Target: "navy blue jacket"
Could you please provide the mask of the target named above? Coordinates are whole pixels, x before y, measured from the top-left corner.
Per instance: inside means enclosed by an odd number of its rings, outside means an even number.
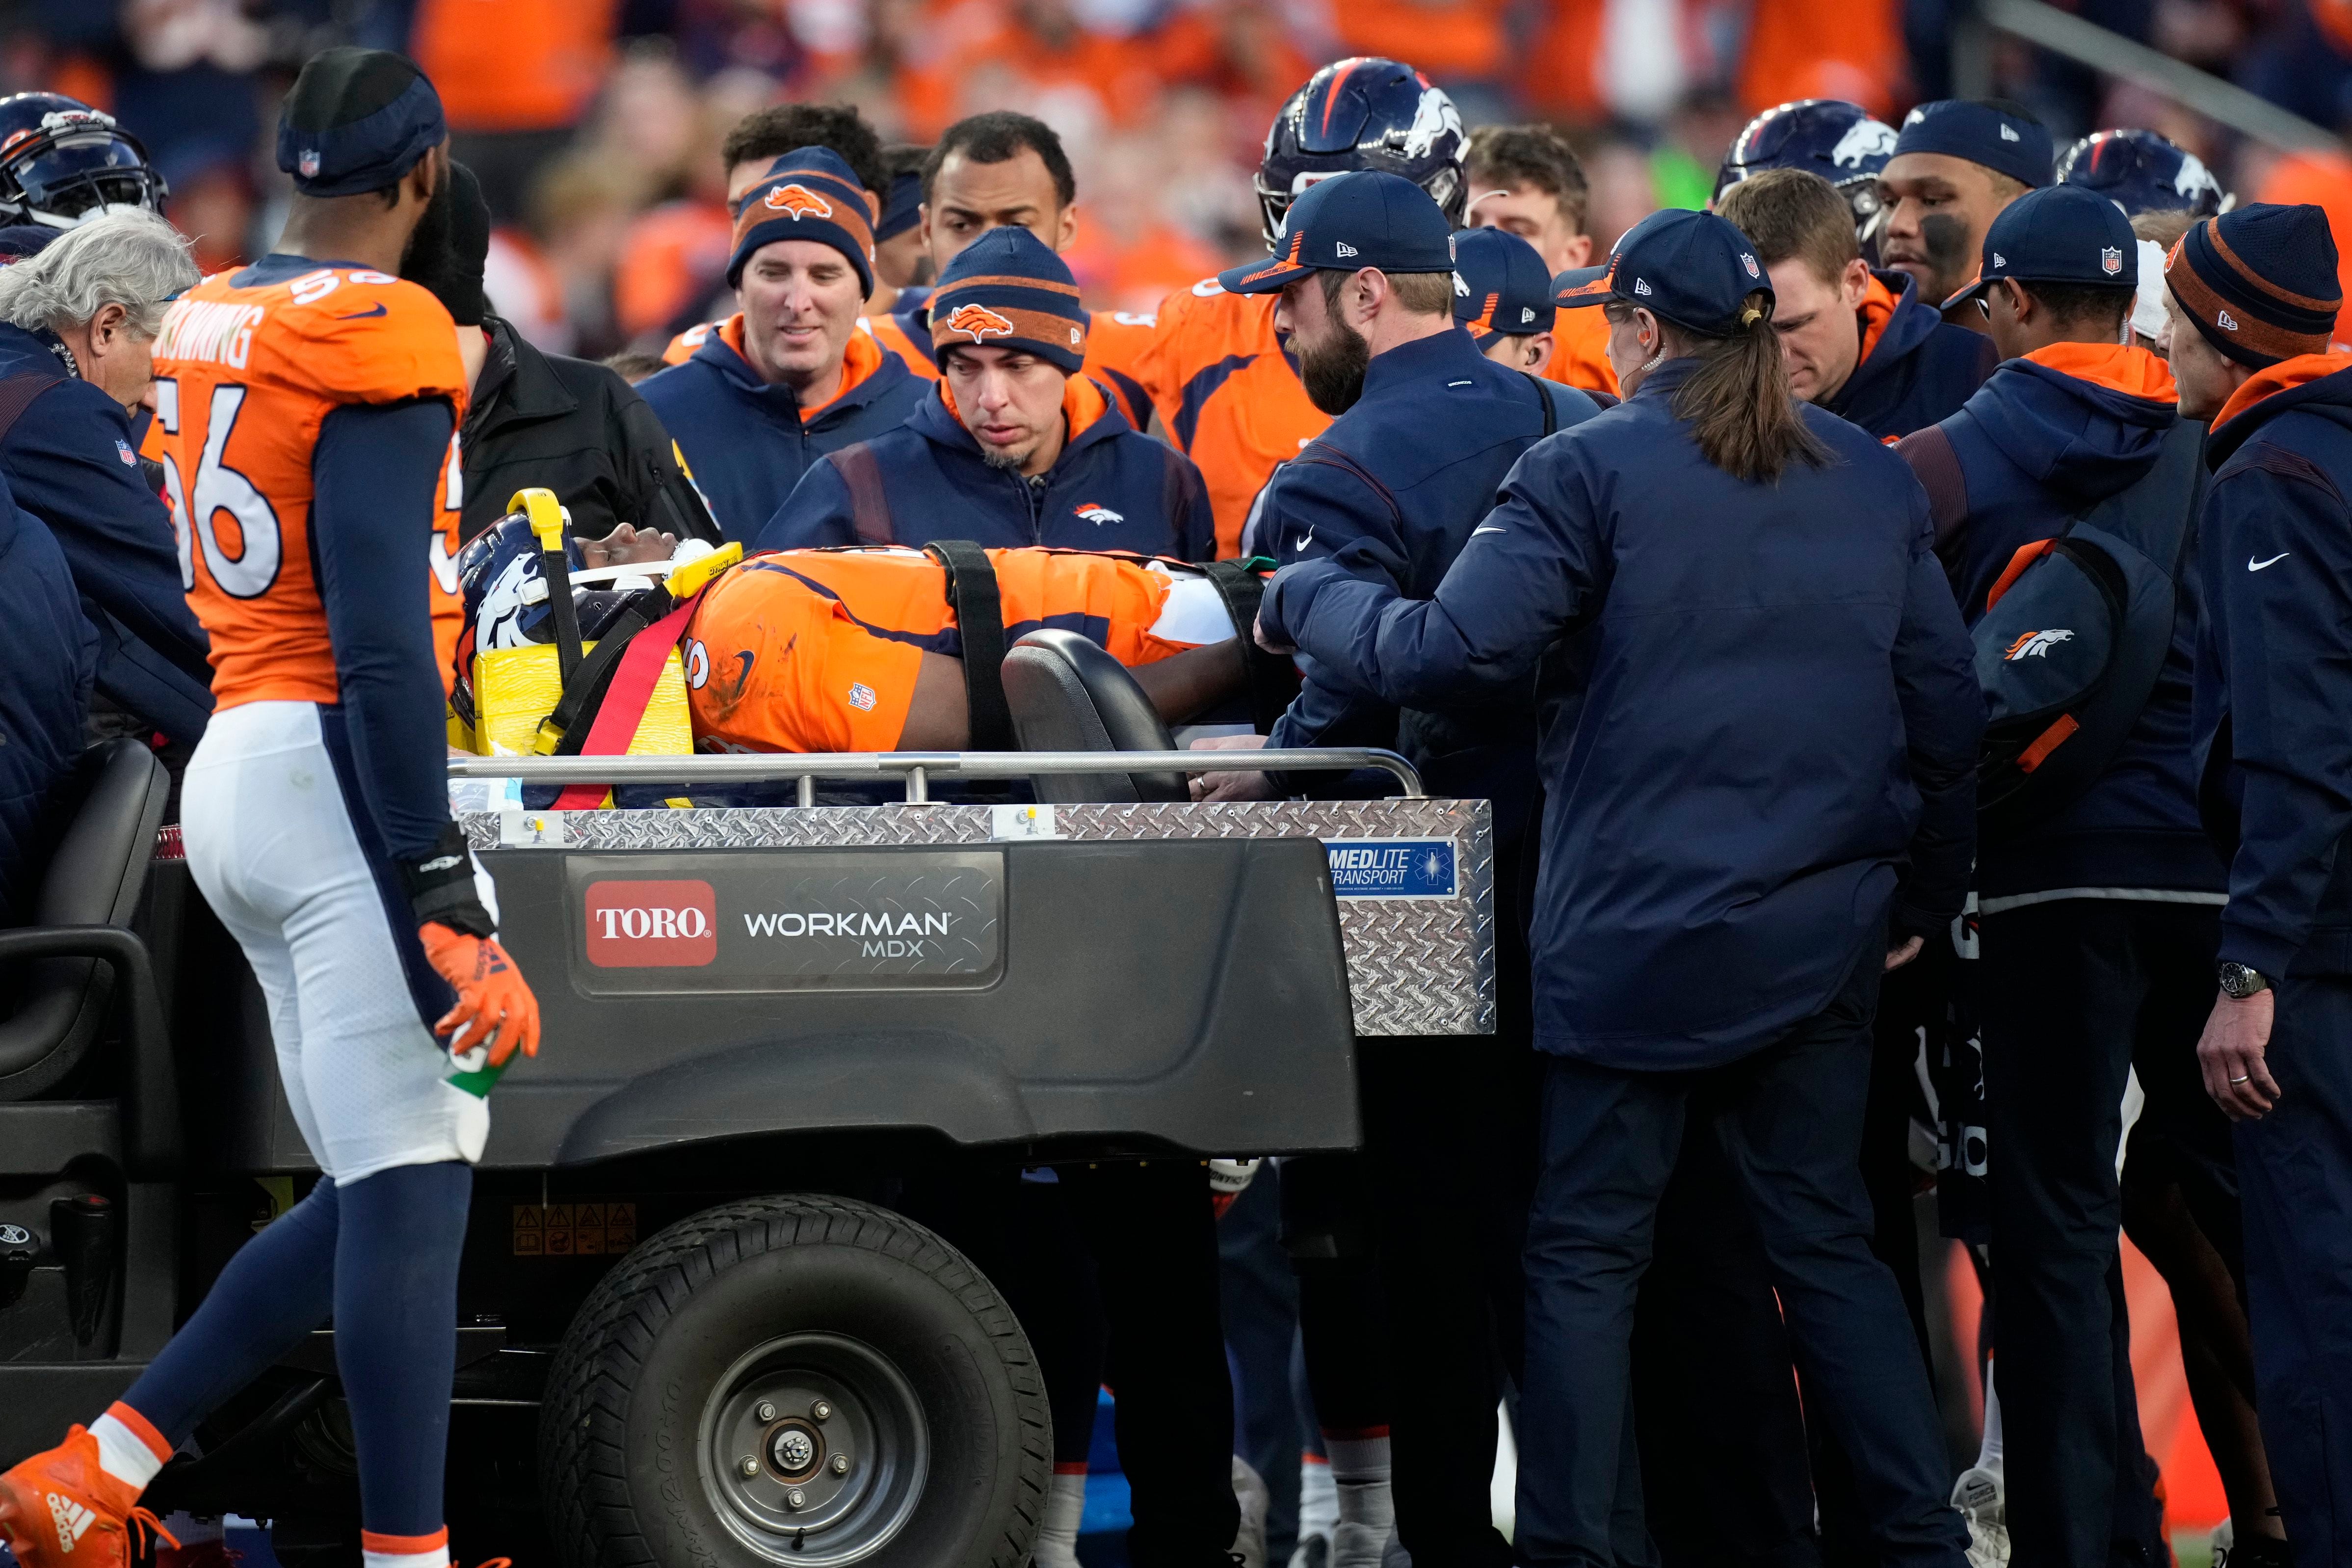
[[[1927,487],[1939,544],[1968,625],[1982,617],[1989,592],[2020,549],[2058,535],[2078,517],[2145,476],[2178,418],[2170,378],[2155,356],[2137,347],[2066,343],[2004,363],[1958,413],[1897,447]],[[2221,893],[2224,875],[2199,822],[2189,751],[2191,680],[2199,615],[2193,581],[2179,598],[2171,651],[2147,709],[2109,767],[2086,793],[2049,821],[1980,846],[1978,889],[1987,900],[2064,889],[2128,889]],[[2185,509],[2185,492],[2168,503]]]
[[[1864,340],[1862,358],[1837,394],[1820,405],[1879,437],[1904,437],[1936,423],[1959,408],[1991,373],[2000,356],[1990,337],[1947,322],[1937,309],[1917,298],[1916,279],[1904,273],[1878,270],[1859,315]]]
[[[771,384],[714,330],[686,362],[646,379],[637,389],[670,434],[726,539],[749,545],[811,466],[824,455],[892,429],[905,420],[926,394],[926,383],[910,373],[900,360],[861,333],[853,337],[849,353],[879,360],[860,380],[803,424],[794,393],[787,386]]]
[[[1258,505],[1255,539],[1281,563],[1336,555],[1408,598],[1432,596],[1476,526],[1493,508],[1514,463],[1545,435],[1544,396],[1554,401],[1556,428],[1579,425],[1599,412],[1589,396],[1486,360],[1467,333],[1454,330],[1400,345],[1370,360],[1360,400],[1273,477]],[[1300,661],[1305,684],[1268,739],[1274,747],[1402,744],[1436,793],[1495,800],[1498,837],[1516,830],[1515,814],[1532,805],[1534,718],[1528,692],[1492,693],[1484,704],[1448,703],[1441,716],[1412,703],[1401,734],[1399,708],[1309,658]]]
[[[1034,479],[986,462],[979,444],[947,405],[935,383],[901,426],[818,461],[757,535],[759,550],[840,546],[890,541],[912,546],[940,539],[970,540],[988,548],[1045,546],[1089,551],[1123,551],[1199,562],[1214,558],[1215,534],[1204,482],[1192,460],[1172,447],[1136,432],[1098,384],[1073,378],[1064,403],[1070,427],[1061,455]],[[861,498],[868,513],[861,528]]]
[[[122,407],[96,386],[68,374],[44,336],[0,322],[0,379],[26,376],[47,382],[0,438],[0,470],[19,506],[47,525],[69,565],[82,610],[98,637],[97,691],[177,741],[190,745],[201,738],[212,710],[207,638],[184,597],[185,584],[170,517],[139,465],[131,425]]]
[[[2352,820],[2352,509],[2344,488],[2352,470],[2352,357],[2330,355],[2291,359],[2248,384],[2216,419],[2206,454],[2216,473],[2200,521],[2199,552],[2205,609],[2195,676],[2194,724],[2203,799],[2230,867],[2220,955],[2275,977],[2288,973],[2352,974],[2352,858],[2343,848]]]
[[[7,629],[0,640],[0,926],[25,924],[60,819],[56,793],[81,752],[97,655],[97,634],[84,616],[65,556],[48,530],[9,500],[5,485],[0,485],[0,626]]]
[[[1707,463],[1669,405],[1692,362],[1676,359],[1654,371],[1625,402],[1528,451],[1507,478],[1503,502],[1479,524],[1430,602],[1402,601],[1389,584],[1349,573],[1348,555],[1284,571],[1260,612],[1265,629],[1395,702],[1428,706],[1537,676],[1545,708],[1539,764],[1547,795],[1531,943],[1539,1047],[1633,1071],[1705,1068],[1758,1050],[1822,1008],[1881,941],[1938,930],[1960,909],[1974,837],[1974,768],[1984,720],[1966,635],[1931,548],[1926,498],[1904,464],[1858,428],[1811,406],[1801,416],[1835,455],[1826,468],[1793,467],[1774,485],[1745,485]]]

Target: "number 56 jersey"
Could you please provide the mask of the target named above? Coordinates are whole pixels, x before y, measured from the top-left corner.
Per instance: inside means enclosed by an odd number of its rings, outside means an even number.
[[[167,311],[154,345],[155,416],[150,451],[162,461],[189,599],[210,638],[216,710],[268,700],[336,703],[340,689],[311,541],[314,452],[323,421],[338,406],[445,399],[461,425],[467,389],[452,318],[427,290],[379,271],[273,255],[254,267],[212,277],[190,290]],[[454,518],[458,504],[457,464],[447,458],[436,493],[440,510],[430,525],[420,518],[416,561],[426,570],[436,528]]]

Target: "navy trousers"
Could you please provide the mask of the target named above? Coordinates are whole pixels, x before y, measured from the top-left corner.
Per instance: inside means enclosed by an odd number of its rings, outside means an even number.
[[[2214,991],[2210,973],[2219,941],[2218,907],[2108,899],[2062,899],[1983,917],[1980,967],[1993,1267],[1999,1293],[1995,1349],[2007,1447],[2007,1521],[2021,1559],[2055,1568],[2166,1561],[2159,1507],[2150,1491],[2128,1356],[2118,1247],[2123,1202],[2116,1167],[2126,1078],[2136,1064],[2147,1103],[2134,1141],[2163,1132],[2182,1148],[2218,1146],[2225,1126],[2193,1070],[2197,1038]]]
[[[2297,1563],[2334,1563],[2352,1558],[2352,976],[2291,976],[2281,982],[2265,1062],[2283,1092],[2273,1110],[2260,1121],[2237,1123],[2236,1136],[2258,1409],[2284,1524]]]
[[[1629,1343],[1636,1295],[1649,1259],[1657,1213],[1685,1134],[1716,1138],[1759,1231],[1804,1384],[1855,1467],[1854,1491],[1884,1563],[1962,1568],[1966,1526],[1948,1503],[1948,1472],[1933,1396],[1899,1289],[1870,1248],[1873,1211],[1855,1161],[1870,1075],[1870,1027],[1881,967],[1875,951],[1859,954],[1853,976],[1823,1011],[1768,1047],[1727,1067],[1700,1073],[1637,1073],[1555,1058],[1544,1088],[1541,1162],[1526,1254],[1528,1296],[1516,1547],[1527,1568],[1596,1568],[1638,1559],[1643,1546],[1628,1535],[1620,1460],[1628,1428]]]

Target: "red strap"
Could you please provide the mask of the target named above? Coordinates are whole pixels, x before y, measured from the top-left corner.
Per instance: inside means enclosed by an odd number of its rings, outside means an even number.
[[[670,652],[676,646],[698,599],[698,594],[637,635],[623,653],[580,754],[585,756],[624,755],[634,740]],[[565,787],[552,806],[554,810],[593,810],[602,805],[610,789],[603,784],[575,784]]]
[[[2028,567],[2055,549],[2059,540],[2053,537],[2027,544],[2019,548],[1988,593],[1985,608],[1990,611],[2013,584]]]

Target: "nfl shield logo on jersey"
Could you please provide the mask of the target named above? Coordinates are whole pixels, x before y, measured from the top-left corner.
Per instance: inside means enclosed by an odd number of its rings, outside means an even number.
[[[120,460],[125,467],[135,467],[136,458],[130,444],[117,437],[113,442]]]

